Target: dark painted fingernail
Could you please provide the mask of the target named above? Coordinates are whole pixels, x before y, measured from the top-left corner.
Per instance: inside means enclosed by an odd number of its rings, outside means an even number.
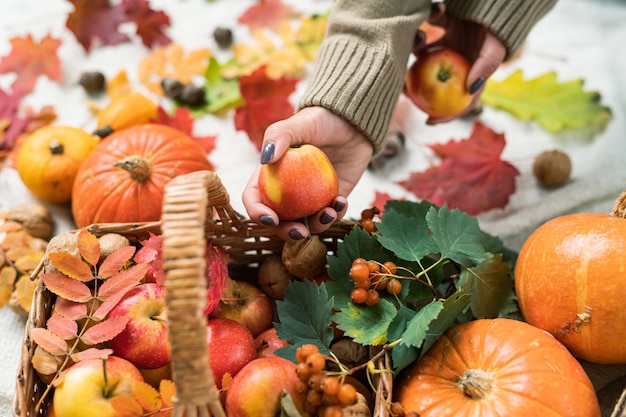
[[[275,146],[273,142],[269,142],[265,144],[264,144],[261,151],[261,155],[260,162],[261,164],[265,164],[269,163],[272,159],[274,155],[275,150]]]
[[[431,5],[431,13],[433,14],[437,14],[441,12],[443,8],[443,4],[440,2],[433,2]]]
[[[334,204],[334,207],[335,211],[340,212],[345,208],[345,203],[338,201]]]
[[[335,217],[325,212],[320,216],[320,223],[325,225],[331,223],[335,218]]]
[[[289,233],[289,237],[294,240],[300,240],[304,238],[305,236],[302,235],[299,230],[295,229],[292,229]]]
[[[484,77],[480,77],[470,85],[470,87],[468,91],[471,95],[475,94],[485,83],[485,79]]]
[[[276,226],[276,224],[274,220],[271,216],[267,215],[263,215],[265,216],[261,216],[259,219],[261,223],[267,226]]]
[[[425,40],[426,38],[426,34],[421,30],[417,30],[415,35],[414,38],[414,45],[416,46],[422,44]]]

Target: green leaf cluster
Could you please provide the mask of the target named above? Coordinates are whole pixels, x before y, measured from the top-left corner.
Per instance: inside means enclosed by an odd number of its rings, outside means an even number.
[[[291,358],[297,346],[304,343],[314,343],[327,351],[332,341],[332,323],[357,343],[374,346],[385,346],[390,349],[395,370],[399,370],[421,356],[452,325],[473,319],[503,316],[516,312],[512,273],[516,254],[506,249],[500,239],[481,230],[477,219],[457,209],[450,209],[446,206],[438,207],[428,202],[388,201],[383,216],[376,224],[378,232],[371,234],[357,226],[339,243],[336,254],[327,256],[328,272],[331,280],[319,286],[310,282],[293,282],[288,288],[284,299],[277,304],[279,321],[276,325],[279,336],[295,345],[280,353]],[[350,296],[354,284],[349,275],[352,263],[358,257],[383,263],[390,260],[398,266],[396,276],[403,284],[401,293],[393,296],[380,289],[381,300],[373,306],[352,303]]]

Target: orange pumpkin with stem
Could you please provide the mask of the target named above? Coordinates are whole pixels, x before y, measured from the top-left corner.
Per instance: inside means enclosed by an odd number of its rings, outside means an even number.
[[[578,358],[596,363],[611,364],[626,364],[626,310],[623,305],[626,294],[626,190],[616,201],[611,213],[578,213],[561,216],[546,222],[531,234],[522,246],[515,268],[515,287],[521,312],[526,321],[553,334],[561,342]]]
[[[105,138],[82,164],[75,180],[72,192],[72,212],[78,228],[94,223],[123,222],[121,223],[158,221],[160,219],[164,188],[167,182],[176,176],[200,170],[212,170],[213,167],[202,147],[187,135],[179,130],[163,125],[145,124],[132,127],[116,132]]]
[[[601,417],[601,411],[594,388],[582,367],[566,348],[548,333],[524,322],[505,318],[475,320],[454,326],[446,331],[421,358],[401,371],[394,381],[394,401],[399,401],[407,413],[411,411],[422,417],[534,417],[539,416],[566,417]]]

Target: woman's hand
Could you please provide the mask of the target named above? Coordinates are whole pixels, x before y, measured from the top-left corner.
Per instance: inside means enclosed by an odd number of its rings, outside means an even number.
[[[243,203],[251,220],[268,226],[274,226],[276,235],[285,240],[297,240],[308,236],[310,232],[315,233],[322,232],[344,216],[347,210],[347,197],[360,179],[372,157],[373,147],[370,141],[356,128],[344,119],[321,107],[311,107],[303,109],[289,118],[272,124],[265,132],[261,155],[261,164],[277,162],[290,146],[308,143],[316,146],[325,152],[333,165],[337,174],[339,183],[339,196],[333,201],[332,205],[321,210],[308,219],[308,231],[305,224],[293,221],[281,222],[276,213],[261,202],[258,186],[258,175],[260,167],[256,169],[250,178],[242,194]]]

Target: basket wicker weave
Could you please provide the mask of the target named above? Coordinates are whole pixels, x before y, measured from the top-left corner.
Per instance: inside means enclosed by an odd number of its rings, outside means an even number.
[[[232,260],[228,271],[234,279],[250,279],[265,258],[281,252],[284,242],[273,234],[272,229],[252,222],[232,209],[229,196],[217,175],[206,170],[176,177],[166,186],[161,221],[148,223],[91,224],[87,229],[96,236],[117,232],[135,242],[149,237],[149,233],[161,234],[163,238],[164,267],[166,275],[166,299],[172,351],[172,377],[176,386],[176,393],[174,416],[225,416],[208,364],[206,345],[206,318],[203,313],[206,301],[205,254],[207,242],[224,249]],[[45,327],[56,297],[40,282],[34,294],[32,306],[26,324],[20,362],[18,367],[13,417],[44,416],[50,401],[50,396],[36,409],[46,386],[32,367],[31,360],[37,346],[29,336],[33,328]],[[620,381],[618,377],[626,374],[626,367],[605,367],[591,366],[587,370],[592,380],[597,372],[597,381],[601,379],[600,374],[608,372],[611,380],[621,382],[602,405],[604,417],[626,417],[626,391],[623,387],[625,377]],[[331,253],[335,253],[338,244],[355,225],[349,221],[339,221],[319,236]],[[377,381],[378,392],[391,392],[391,374],[384,372],[385,377]],[[389,413],[378,400],[372,414],[377,417],[385,417]],[[376,366],[389,368],[389,356],[384,356]]]

